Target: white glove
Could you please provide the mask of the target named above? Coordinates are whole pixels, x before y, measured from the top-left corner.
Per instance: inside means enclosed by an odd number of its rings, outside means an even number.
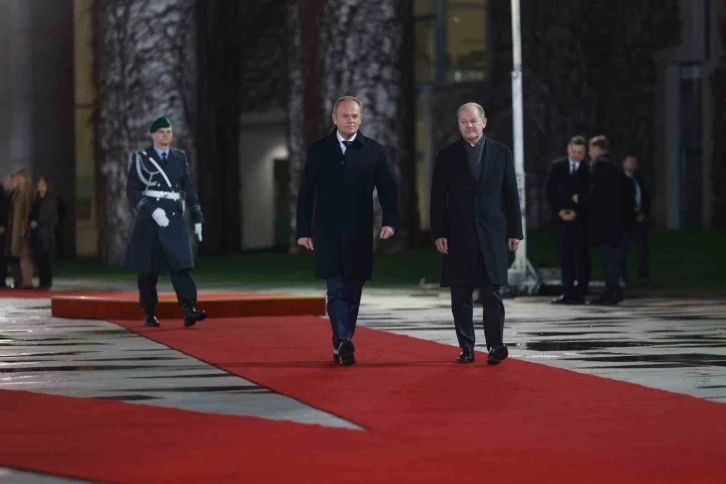
[[[194,226],[194,232],[200,243],[202,240],[202,224],[200,223],[195,223]]]
[[[169,225],[169,220],[166,215],[165,211],[161,208],[156,208],[152,214],[152,217],[157,224],[162,227],[165,227]]]

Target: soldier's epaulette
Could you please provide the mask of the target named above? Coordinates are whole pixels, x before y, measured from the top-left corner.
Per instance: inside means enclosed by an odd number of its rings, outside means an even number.
[[[181,155],[186,156],[186,155],[185,151],[177,148],[172,148],[174,152]]]

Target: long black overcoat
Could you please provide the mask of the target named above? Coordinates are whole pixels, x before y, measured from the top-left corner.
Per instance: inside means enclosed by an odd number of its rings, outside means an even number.
[[[186,152],[176,149],[170,149],[166,164],[160,159],[152,146],[145,150],[134,154],[129,167],[126,191],[127,197],[135,210],[135,215],[124,260],[122,264],[125,268],[142,273],[166,274],[169,270],[176,271],[194,268],[194,264],[190,239],[183,212],[182,198],[174,200],[143,195],[145,190],[180,192],[185,199],[192,223],[203,223],[203,217],[194,183],[190,172]],[[161,227],[152,219],[152,214],[156,208],[163,208],[170,223],[165,227]],[[153,158],[165,172],[169,180],[169,184],[154,165],[148,159]]]
[[[612,161],[609,155],[605,154],[593,161],[591,165],[591,183],[587,200],[588,233],[590,244],[596,246],[605,245],[618,246],[621,242],[625,226],[623,206],[624,196],[624,176],[620,170]]]
[[[330,135],[312,144],[308,151],[298,193],[297,210],[297,238],[312,237],[314,244],[315,276],[321,278],[343,277],[347,279],[368,280],[372,279],[373,259],[373,195],[376,188],[382,209],[382,225],[398,229],[397,185],[391,174],[384,149],[379,143],[359,132],[350,147],[343,154],[334,130]]]
[[[463,140],[456,141],[442,149],[437,155],[433,175],[430,203],[430,222],[433,239],[448,238],[448,255],[443,256],[441,287],[458,286],[481,287],[486,282],[484,266],[490,283],[500,286],[508,285],[508,257],[507,238],[523,239],[519,194],[511,150],[506,146],[487,137],[482,155],[481,165],[481,175],[477,184],[469,165]]]

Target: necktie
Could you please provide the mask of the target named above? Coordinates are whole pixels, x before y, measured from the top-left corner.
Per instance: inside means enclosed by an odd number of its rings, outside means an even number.
[[[345,147],[346,152],[347,150],[350,146],[352,143],[351,141],[343,140],[342,143]]]
[[[166,162],[167,160],[167,152],[162,152],[162,156],[161,157],[163,162]]]

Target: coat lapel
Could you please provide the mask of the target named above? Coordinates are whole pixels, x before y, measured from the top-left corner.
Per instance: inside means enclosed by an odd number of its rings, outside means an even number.
[[[460,161],[461,169],[466,174],[465,178],[472,186],[476,187],[476,181],[472,173],[471,168],[469,164],[468,157],[466,150],[463,143],[465,142],[462,137],[461,142],[457,143],[458,155],[457,157]]]
[[[494,147],[492,142],[485,138],[485,144],[484,149],[482,154],[481,167],[481,174],[479,178],[478,187],[483,186],[488,177],[488,173],[490,170],[496,155]]]

